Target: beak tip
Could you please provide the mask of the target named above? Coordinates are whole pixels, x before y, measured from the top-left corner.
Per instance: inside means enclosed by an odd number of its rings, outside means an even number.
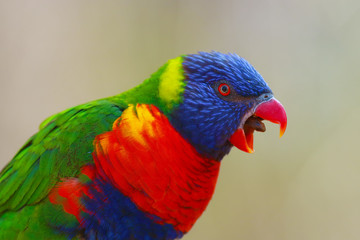
[[[252,134],[246,135],[243,129],[238,129],[230,138],[230,142],[236,147],[241,150],[247,153],[252,153],[254,152],[253,145],[253,136]]]
[[[279,137],[281,138],[284,134],[286,130],[287,125],[285,120],[285,124],[280,124],[280,133]]]
[[[251,153],[250,154],[255,152],[255,150],[251,147],[248,146],[246,150],[247,153]]]

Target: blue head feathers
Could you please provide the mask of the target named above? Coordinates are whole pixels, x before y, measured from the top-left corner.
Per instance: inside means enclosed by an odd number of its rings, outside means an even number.
[[[232,145],[229,141],[230,137],[238,127],[242,119],[245,115],[254,105],[254,101],[250,100],[266,93],[271,93],[271,90],[258,72],[244,59],[235,54],[224,54],[216,52],[201,52],[198,54],[188,55],[184,57],[183,65],[186,85],[183,94],[182,102],[174,109],[170,115],[170,120],[175,127],[182,135],[185,138],[193,144],[199,153],[203,154],[207,157],[220,160],[224,155],[228,153]],[[219,93],[221,84],[229,85],[229,96],[223,96]]]
[[[241,96],[248,97],[255,97],[267,92],[272,92],[262,77],[249,62],[235,54],[224,54],[217,52],[201,52],[198,54],[188,55],[185,59],[183,65],[186,72],[188,81],[203,82],[211,84],[217,81],[226,80],[230,82]]]

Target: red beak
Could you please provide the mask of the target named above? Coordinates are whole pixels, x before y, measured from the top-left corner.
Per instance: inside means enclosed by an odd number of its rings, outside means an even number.
[[[280,125],[280,138],[284,134],[287,124],[287,118],[286,113],[284,108],[280,102],[273,97],[270,101],[264,102],[259,104],[255,110],[254,115],[258,117]],[[238,128],[230,138],[230,142],[236,147],[243,151],[250,153],[254,152],[253,147],[253,131],[245,133],[244,129]]]

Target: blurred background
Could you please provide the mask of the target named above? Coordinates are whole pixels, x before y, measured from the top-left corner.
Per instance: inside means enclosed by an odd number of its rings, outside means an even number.
[[[333,1],[313,0],[294,1],[284,0],[261,0],[257,1],[229,0],[208,1],[204,0],[136,0],[98,1],[90,0],[36,1],[0,0],[0,167],[4,166],[22,145],[36,130],[43,119],[66,108],[92,100],[117,94],[139,84],[169,59],[182,54],[213,50],[236,53],[250,61],[269,84],[276,96],[286,108],[288,116],[288,130],[282,139],[278,138],[278,125],[267,124],[267,133],[255,135],[255,154],[246,154],[235,148],[224,160],[215,194],[207,210],[184,239],[191,240],[245,239],[250,240],[315,240],[360,239],[360,160],[359,156],[360,88],[360,0]]]

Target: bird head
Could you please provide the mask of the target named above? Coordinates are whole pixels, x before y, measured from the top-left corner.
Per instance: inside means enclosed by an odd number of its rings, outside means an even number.
[[[265,126],[262,120],[268,120],[274,123],[280,124],[280,136],[285,132],[287,121],[286,113],[280,102],[275,99],[271,90],[260,74],[244,59],[235,54],[223,54],[215,51],[181,56],[171,60],[154,74],[148,82],[156,81],[156,89],[148,88],[155,96],[151,99],[157,99],[153,104],[158,106],[169,119],[171,123],[178,132],[195,147],[200,154],[213,159],[221,160],[230,150],[232,146],[249,153],[253,152],[253,137],[254,131],[265,132]]]

